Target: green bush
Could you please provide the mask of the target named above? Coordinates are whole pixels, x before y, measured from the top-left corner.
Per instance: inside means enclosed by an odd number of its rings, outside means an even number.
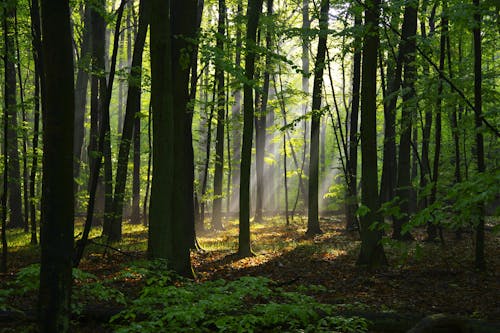
[[[161,283],[155,283],[154,278],[148,277],[148,284],[142,291],[140,297],[132,302],[131,306],[110,320],[118,333],[141,332],[155,332],[159,331],[172,332],[261,332],[329,332],[333,331],[350,332],[363,332],[367,330],[367,323],[364,319],[339,317],[335,314],[336,306],[318,303],[314,298],[301,293],[285,291],[275,286],[271,280],[263,277],[243,277],[234,281],[219,280],[200,283],[189,281],[182,281],[176,285],[164,286],[162,277],[156,277]]]

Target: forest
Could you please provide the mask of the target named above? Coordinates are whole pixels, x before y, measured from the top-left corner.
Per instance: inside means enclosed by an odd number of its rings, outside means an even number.
[[[500,332],[500,2],[491,0],[2,0],[0,9],[1,163],[0,332],[464,332]]]

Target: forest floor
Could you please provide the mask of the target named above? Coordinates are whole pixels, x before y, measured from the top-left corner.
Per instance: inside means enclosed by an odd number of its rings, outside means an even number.
[[[322,235],[311,238],[305,237],[306,221],[298,218],[289,226],[285,226],[282,217],[268,218],[264,223],[252,223],[252,246],[255,256],[241,260],[235,256],[238,238],[236,221],[226,221],[224,231],[208,231],[198,234],[198,240],[202,250],[192,252],[192,261],[197,282],[219,279],[234,280],[244,276],[265,276],[292,291],[302,286],[319,285],[323,287],[309,293],[322,303],[337,304],[347,304],[356,309],[366,311],[425,315],[443,313],[493,321],[500,321],[500,237],[488,231],[486,237],[487,271],[479,272],[474,269],[474,243],[472,233],[464,233],[461,240],[456,240],[453,233],[445,233],[445,243],[423,241],[425,235],[423,229],[412,232],[416,241],[408,243],[389,243],[385,246],[389,267],[369,272],[355,265],[360,242],[358,232],[346,232],[340,215],[321,219]],[[147,229],[141,226],[126,225],[124,229],[123,242],[111,249],[99,244],[98,227],[92,234],[94,243],[90,246],[79,268],[94,275],[101,280],[109,281],[129,299],[136,297],[144,283],[137,279],[116,279],[117,275],[134,262],[145,260]],[[39,249],[28,245],[29,239],[22,231],[12,231],[8,233],[10,245],[9,262],[9,273],[1,276],[0,290],[6,290],[15,281],[17,272],[27,265],[38,262]],[[36,292],[27,292],[4,300],[11,308],[36,310]],[[0,332],[21,332],[10,325],[0,321]],[[29,325],[24,327],[29,331]]]

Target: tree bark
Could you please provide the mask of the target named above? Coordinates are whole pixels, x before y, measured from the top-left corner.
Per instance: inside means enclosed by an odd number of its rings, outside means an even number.
[[[255,49],[256,41],[256,34],[260,15],[262,11],[263,0],[248,0],[247,19],[247,27],[245,43],[246,44],[245,67],[245,73],[246,81],[244,84],[244,115],[243,134],[241,154],[240,181],[240,192],[239,235],[238,256],[242,257],[247,257],[252,255],[250,239],[250,175],[254,112],[253,97],[253,88],[250,83],[254,79],[256,51]]]
[[[224,141],[225,119],[225,85],[224,72],[222,67],[224,59],[224,40],[226,33],[225,14],[226,16],[226,4],[225,0],[219,0],[218,5],[218,22],[216,46],[222,57],[215,59],[215,79],[217,82],[217,123],[215,149],[216,154],[215,159],[214,184],[214,195],[212,217],[212,229],[217,230],[222,230],[223,228],[221,218],[223,177],[224,157]]]
[[[476,154],[478,173],[485,173],[484,148],[484,139],[481,131],[482,121],[482,61],[481,38],[481,12],[479,0],[473,0],[474,10],[475,8],[474,17],[473,39],[474,51],[474,97],[475,117],[476,139]],[[478,208],[478,219],[476,227],[475,261],[476,268],[484,271],[486,268],[486,264],[484,254],[484,223],[484,205],[480,205]]]
[[[379,31],[378,27],[380,11],[380,0],[370,0],[366,2],[365,17],[365,26],[366,30],[363,45],[362,75],[361,90],[361,125],[360,129],[361,137],[362,166],[361,181],[362,190],[361,203],[367,208],[367,212],[360,217],[361,245],[357,265],[366,266],[370,269],[388,264],[381,242],[382,233],[378,228],[372,229],[371,224],[382,221],[379,212],[380,205],[378,193],[377,154],[376,131],[376,114],[377,110],[376,101],[376,82],[377,58],[379,43]]]
[[[17,114],[16,79],[15,58],[16,60],[15,48],[15,44],[13,31],[17,1],[8,3],[4,9],[3,26],[4,24],[4,74],[5,78],[4,85],[4,101],[7,112],[7,116],[6,120],[8,125],[7,130],[8,142],[7,149],[4,153],[9,155],[8,160],[8,205],[10,209],[9,220],[9,227],[14,228],[21,228],[25,227],[25,223],[22,211],[21,185],[20,166],[17,133],[18,129]]]
[[[402,234],[402,228],[404,224],[408,223],[410,216],[411,171],[411,145],[412,123],[416,109],[415,88],[416,72],[415,61],[416,43],[415,39],[417,24],[417,10],[418,2],[413,1],[406,4],[404,15],[400,48],[403,57],[404,75],[402,85],[403,90],[402,95],[402,108],[400,138],[397,173],[397,179],[396,194],[399,198],[400,216],[394,217],[393,230],[392,237],[396,239],[403,239],[408,240],[412,238],[409,233]]]
[[[41,255],[39,305],[40,332],[68,332],[71,296],[73,235],[74,231],[73,151],[74,131],[74,76],[69,4],[64,0],[42,0],[41,5],[42,40],[44,71],[42,79],[43,88],[43,122],[44,136],[42,209],[43,213],[41,228]]]
[[[319,25],[320,29],[319,34],[318,46],[315,64],[312,103],[311,131],[310,150],[309,172],[308,195],[308,220],[306,234],[311,236],[322,233],[319,223],[318,187],[319,169],[319,140],[321,117],[321,106],[323,78],[325,63],[327,37],[328,33],[328,20],[329,0],[322,0],[321,5]]]

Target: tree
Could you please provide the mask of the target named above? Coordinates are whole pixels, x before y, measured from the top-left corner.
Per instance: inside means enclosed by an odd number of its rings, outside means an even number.
[[[353,60],[352,96],[352,101],[350,119],[349,142],[349,157],[347,160],[347,170],[348,174],[347,185],[347,198],[346,229],[351,230],[358,228],[359,223],[356,216],[356,211],[358,206],[357,193],[357,178],[358,156],[358,123],[361,76],[361,50],[362,44],[361,35],[359,32],[355,35],[354,44],[355,50]],[[362,13],[360,8],[353,7],[354,15],[354,29],[362,27]]]
[[[139,117],[141,102],[142,57],[149,23],[149,17],[150,13],[149,6],[149,2],[143,0],[140,2],[139,15],[139,25],[134,46],[129,83],[128,88],[126,109],[124,119],[118,158],[115,187],[115,192],[113,200],[113,214],[114,224],[121,224],[123,213],[123,206],[127,176],[129,155],[131,143],[133,136],[133,131],[137,131],[135,121]]]
[[[474,102],[476,139],[475,137],[476,148],[477,168],[479,173],[485,173],[484,148],[484,140],[482,132],[481,134],[482,118],[482,59],[481,36],[481,12],[479,0],[473,0],[474,10],[473,47],[474,45]],[[476,229],[475,265],[479,270],[485,270],[486,266],[484,254],[484,206],[481,204],[478,208],[478,219]]]
[[[73,60],[69,5],[65,0],[43,0],[41,4],[42,56],[44,71],[42,75],[43,124],[44,136],[42,207],[43,214],[41,228],[41,256],[39,306],[40,332],[68,332],[71,296],[72,272],[72,257],[74,225],[73,158],[74,103]]]
[[[253,88],[251,83],[254,78],[255,71],[256,43],[256,34],[260,15],[262,11],[263,0],[248,0],[247,17],[247,27],[245,43],[246,54],[245,55],[245,70],[244,97],[243,106],[244,110],[243,135],[241,150],[240,183],[240,196],[239,200],[240,204],[239,221],[239,238],[238,255],[241,257],[247,257],[252,255],[250,239],[250,172],[254,113]]]
[[[319,224],[318,213],[318,189],[319,167],[319,142],[321,118],[321,103],[323,80],[323,75],[325,64],[326,47],[328,31],[328,22],[329,0],[322,0],[321,5],[319,24],[320,28],[317,53],[315,62],[312,104],[311,129],[310,152],[308,194],[308,221],[306,235],[322,234]]]
[[[411,178],[410,175],[411,167],[410,163],[411,151],[411,142],[412,124],[416,109],[415,89],[416,71],[415,61],[416,43],[415,39],[417,24],[417,11],[418,1],[411,1],[406,4],[403,22],[400,49],[403,59],[404,75],[402,85],[403,90],[402,97],[403,102],[402,105],[401,126],[397,173],[397,186],[396,193],[399,197],[399,204],[401,211],[401,216],[395,218],[393,226],[393,238],[400,239],[409,239],[412,237],[408,233],[402,235],[401,230],[403,225],[409,221],[410,209]]]
[[[153,120],[153,172],[149,218],[148,253],[150,257],[167,259],[169,267],[181,275],[193,276],[190,259],[191,231],[194,226],[193,191],[194,168],[192,150],[190,116],[187,112],[188,106],[189,65],[181,64],[181,52],[185,52],[188,45],[186,38],[194,36],[197,11],[196,1],[182,2],[178,0],[170,1],[154,0],[152,6],[150,41],[151,49],[151,84]],[[172,82],[176,82],[175,89]]]
[[[362,188],[361,203],[365,208],[360,218],[361,246],[357,264],[373,268],[386,264],[387,262],[381,241],[382,233],[379,229],[371,227],[373,223],[381,222],[381,217],[379,211],[380,205],[378,193],[377,156],[376,133],[376,82],[377,60],[379,41],[378,25],[379,21],[380,0],[372,0],[366,2],[365,17],[365,32],[363,43],[362,79],[361,88],[361,145],[362,161],[361,184]]]
[[[218,10],[218,23],[216,43],[217,51],[221,56],[215,61],[215,78],[217,86],[217,118],[216,147],[214,182],[214,195],[212,221],[212,229],[219,230],[223,229],[221,218],[222,195],[224,156],[224,139],[225,117],[225,90],[224,86],[225,82],[224,77],[223,63],[224,47],[224,42],[226,27],[225,21],[226,11],[226,5],[225,0],[219,0]]]
[[[3,11],[4,43],[4,73],[5,77],[4,92],[4,101],[7,112],[7,118],[3,121],[7,121],[7,134],[8,138],[7,151],[3,153],[9,154],[8,163],[8,196],[10,212],[10,218],[9,227],[13,227],[17,228],[25,226],[22,210],[20,168],[17,133],[18,129],[17,115],[16,72],[15,64],[16,60],[14,34],[13,30],[17,3],[17,1],[8,1]]]

